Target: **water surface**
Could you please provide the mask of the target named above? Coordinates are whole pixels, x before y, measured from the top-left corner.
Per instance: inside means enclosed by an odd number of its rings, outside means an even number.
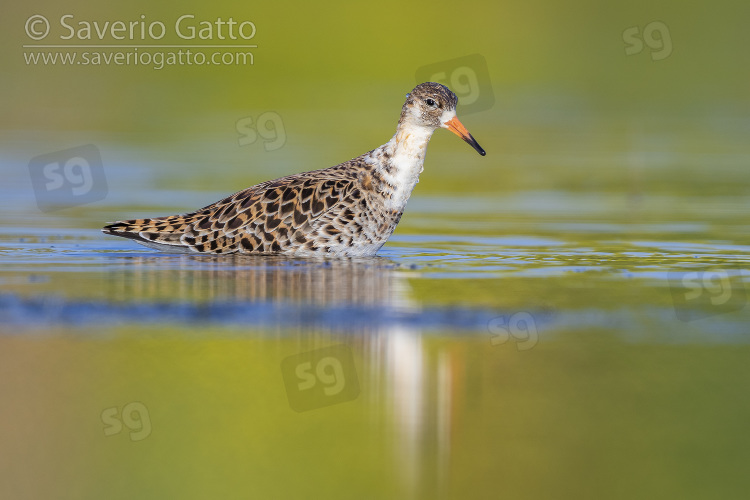
[[[597,189],[543,188],[502,193],[416,193],[396,234],[375,258],[336,260],[168,255],[99,233],[98,226],[112,219],[183,212],[221,197],[220,191],[163,189],[146,180],[111,186],[103,201],[42,214],[19,170],[8,170],[0,244],[2,410],[5,488],[12,498],[32,490],[40,497],[224,497],[281,498],[304,497],[311,491],[333,498],[464,498],[468,487],[476,498],[516,497],[579,498],[579,484],[587,483],[594,496],[629,498],[656,491],[689,499],[748,487],[742,464],[748,461],[748,314],[745,306],[750,254],[745,191],[726,194],[671,186],[651,192],[621,190],[614,179]],[[109,179],[128,178],[116,159],[105,167]],[[546,171],[563,179],[568,166],[562,160]],[[183,485],[166,478],[185,476]],[[656,167],[647,161],[647,177]]]

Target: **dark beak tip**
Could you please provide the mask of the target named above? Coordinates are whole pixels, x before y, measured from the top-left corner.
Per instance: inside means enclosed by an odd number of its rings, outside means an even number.
[[[486,156],[486,152],[485,151],[473,138],[471,138],[472,140],[468,143],[482,156]]]
[[[469,134],[469,136],[465,138],[464,137],[465,143],[466,142],[482,156],[485,156],[486,154],[485,150],[481,147],[471,134]]]

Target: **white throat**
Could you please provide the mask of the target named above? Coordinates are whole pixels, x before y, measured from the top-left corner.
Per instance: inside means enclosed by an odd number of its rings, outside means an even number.
[[[419,174],[423,171],[423,167],[427,146],[435,129],[407,123],[382,147],[390,156],[390,162],[391,168],[390,172],[383,172],[384,179],[395,188],[392,195],[386,202],[386,208],[394,210],[402,211],[419,179]]]

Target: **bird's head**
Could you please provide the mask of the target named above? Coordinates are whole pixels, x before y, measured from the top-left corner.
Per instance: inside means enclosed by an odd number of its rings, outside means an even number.
[[[483,157],[486,153],[459,120],[456,115],[457,96],[445,86],[435,82],[427,82],[418,85],[408,94],[402,110],[401,121],[414,125],[433,129],[442,128],[450,130],[474,148]]]

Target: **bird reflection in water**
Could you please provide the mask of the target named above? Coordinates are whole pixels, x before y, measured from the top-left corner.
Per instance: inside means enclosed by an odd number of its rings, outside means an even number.
[[[419,311],[408,282],[411,272],[388,259],[379,257],[329,260],[294,259],[277,256],[204,256],[154,254],[127,257],[125,266],[111,266],[111,300],[153,304],[178,303],[210,308],[218,304],[229,303],[283,311],[258,323],[254,313],[249,326],[259,326],[258,333],[270,342],[284,342],[280,359],[293,352],[304,352],[339,344],[346,344],[354,354],[365,401],[374,427],[383,425],[374,416],[384,409],[390,417],[398,444],[394,450],[393,466],[402,488],[412,495],[425,479],[438,489],[441,477],[448,475],[455,404],[456,383],[463,379],[463,362],[448,349],[427,349],[423,328],[404,320],[399,314]],[[436,461],[427,460],[436,453]]]
[[[219,301],[280,302],[322,306],[350,304],[364,306],[391,306],[409,303],[408,286],[402,272],[394,262],[381,257],[328,260],[295,259],[278,256],[203,256],[158,254],[151,256],[128,256],[125,267],[111,266],[110,299],[117,301],[169,301],[195,303]]]

